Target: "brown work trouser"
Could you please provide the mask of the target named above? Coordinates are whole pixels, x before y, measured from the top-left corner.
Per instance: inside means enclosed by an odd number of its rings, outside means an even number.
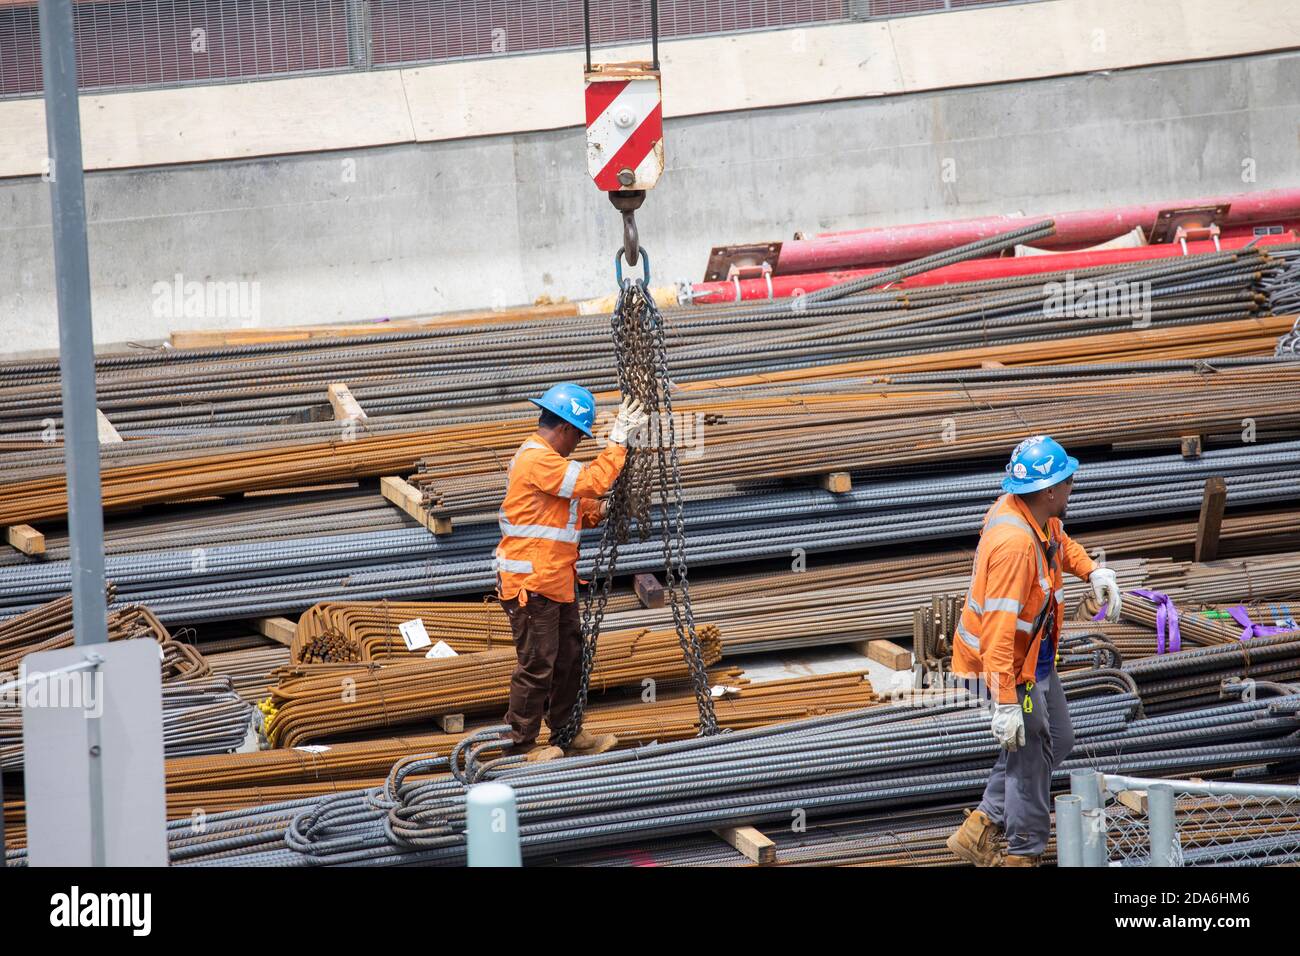
[[[518,662],[511,679],[509,706],[505,719],[511,728],[510,738],[518,745],[536,741],[544,715],[553,734],[562,728],[571,716],[580,686],[582,646],[580,621],[577,602],[561,603],[535,593],[528,593],[526,604],[520,605],[517,598],[501,601],[511,623]]]

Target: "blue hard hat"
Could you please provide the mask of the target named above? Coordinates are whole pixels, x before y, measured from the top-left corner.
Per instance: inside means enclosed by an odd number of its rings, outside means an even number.
[[[571,383],[560,383],[547,390],[541,398],[528,400],[533,404],[542,409],[553,413],[580,430],[587,436],[591,437],[594,420],[595,400],[593,395],[587,388]]]
[[[1024,440],[1016,447],[1006,468],[1006,476],[1002,483],[1003,492],[1019,494],[1034,492],[1051,486],[1065,480],[1077,470],[1079,463],[1077,459],[1069,456],[1061,445],[1049,436],[1037,435]]]

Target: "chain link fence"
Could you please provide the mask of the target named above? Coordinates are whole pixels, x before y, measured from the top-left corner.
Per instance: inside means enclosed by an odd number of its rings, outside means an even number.
[[[1131,867],[1162,866],[1271,866],[1300,864],[1300,787],[1106,777],[1108,788],[1117,799],[1106,807],[1108,859],[1111,865]]]
[[[582,47],[583,0],[155,0],[115,0],[111,2],[77,2],[75,13],[80,88],[97,91],[239,81],[336,71],[361,70]],[[1039,0],[659,0],[660,37],[666,39],[882,18]],[[41,91],[38,12],[35,0],[0,0],[0,99],[34,95]],[[650,0],[591,0],[593,43],[598,46],[647,40],[650,27]]]

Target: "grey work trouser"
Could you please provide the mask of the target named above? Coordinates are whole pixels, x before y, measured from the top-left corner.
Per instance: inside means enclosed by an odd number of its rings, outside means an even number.
[[[1005,829],[1009,853],[1018,856],[1035,856],[1044,852],[1051,832],[1050,791],[1052,771],[1066,759],[1074,745],[1074,736],[1065,698],[1058,675],[1054,672],[1027,692],[1025,684],[1017,687],[1025,723],[1025,744],[1014,751],[1002,749],[993,768],[979,808],[994,822]],[[1026,692],[1032,701],[1031,711],[1023,712]]]

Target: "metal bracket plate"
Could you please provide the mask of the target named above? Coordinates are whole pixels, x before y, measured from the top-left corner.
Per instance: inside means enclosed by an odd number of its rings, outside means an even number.
[[[715,247],[711,249],[703,282],[727,281],[737,275],[742,278],[762,277],[764,262],[768,265],[772,272],[776,272],[782,246],[782,242],[769,242]]]

